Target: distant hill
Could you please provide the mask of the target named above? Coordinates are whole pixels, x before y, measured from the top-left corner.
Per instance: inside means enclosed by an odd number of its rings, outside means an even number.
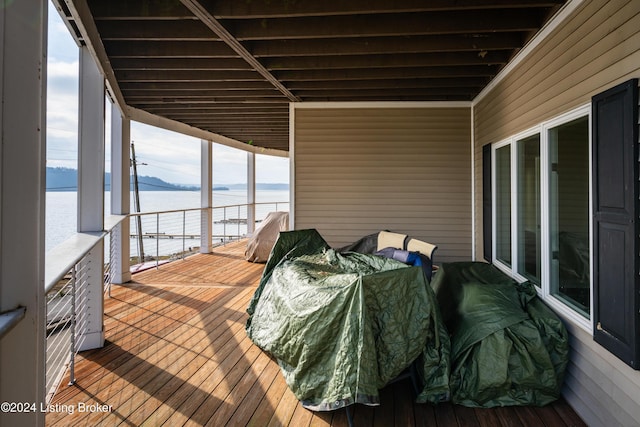
[[[56,168],[46,167],[46,180],[47,186],[46,191],[77,191],[77,169],[65,168],[58,167]],[[200,186],[191,186],[179,185],[166,182],[159,178],[147,176],[138,176],[139,191],[199,191]],[[111,178],[110,173],[105,173],[105,190],[109,191]],[[224,190],[229,188],[224,187],[220,187],[215,190]]]
[[[256,190],[267,190],[288,191],[289,189],[289,184],[285,183],[256,183]],[[227,187],[232,190],[247,190],[247,184],[241,183],[239,184],[223,184]]]
[[[46,191],[58,192],[61,191],[77,191],[77,169],[58,167],[46,167]],[[169,183],[157,177],[143,176],[138,176],[139,191],[200,191],[200,186],[194,186]],[[289,191],[289,185],[285,183],[256,183],[256,190],[264,190]],[[213,187],[213,191],[238,190],[246,190],[247,185],[243,183],[239,184],[227,184]],[[105,173],[105,190],[109,191],[111,179],[110,173]]]

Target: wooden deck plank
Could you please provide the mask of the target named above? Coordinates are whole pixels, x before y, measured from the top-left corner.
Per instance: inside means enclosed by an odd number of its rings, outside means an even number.
[[[305,408],[301,405],[297,405],[292,416],[289,424],[302,427],[306,427],[310,426],[313,416],[313,412]]]
[[[238,406],[237,409],[229,420],[226,425],[231,426],[242,427],[247,425],[263,400],[264,396],[259,393],[247,393],[246,397],[241,402]],[[272,363],[267,363],[266,367],[258,378],[256,386],[267,394],[274,381],[279,374],[280,371],[278,365],[272,361]]]
[[[309,427],[327,427],[331,426],[333,417],[333,412],[314,412],[310,422]],[[361,424],[356,424],[359,426]]]
[[[493,409],[487,408],[474,408],[478,422],[481,427],[499,427],[504,426],[500,420],[497,414]]]
[[[428,404],[415,404],[414,407],[414,414],[416,423],[415,426],[418,427],[431,427],[437,425],[436,422],[435,410],[434,405]]]
[[[286,390],[287,390],[287,386],[282,375],[278,375],[267,390],[266,394],[263,398],[250,419],[247,423],[247,426],[252,427],[263,427],[268,424],[278,404],[283,397]]]
[[[134,374],[142,358],[135,358],[133,354],[142,354],[143,356],[149,351],[148,345],[154,344],[159,337],[155,335],[150,336],[145,334],[142,327],[139,324],[134,339],[130,341],[123,341],[124,346],[117,348],[122,355],[112,363],[107,364],[102,366],[109,368],[113,366],[112,372],[119,375],[128,372],[129,377],[135,378]],[[158,333],[161,330],[168,334],[165,339],[171,340],[175,338],[172,334],[178,335],[181,339],[186,339],[193,333],[197,333],[199,329],[173,322],[178,329],[177,330],[167,326],[169,319],[164,318],[157,321],[158,326],[150,332]],[[102,372],[98,371],[91,375],[85,375],[81,372],[77,374],[77,378],[82,379],[82,387],[94,393],[96,389],[101,390],[105,387],[100,384],[95,385],[91,381],[103,381],[105,378]],[[214,304],[209,309],[213,310],[221,308]],[[74,390],[78,392],[77,388],[71,387],[69,389],[72,394]],[[127,343],[133,344],[134,348],[127,348]],[[228,299],[220,299],[221,302],[228,301]],[[234,295],[229,294],[229,300]],[[116,391],[120,385],[117,383]],[[226,332],[224,328],[221,332]],[[180,344],[180,340],[175,341]]]
[[[459,405],[453,405],[454,411],[459,427],[479,427],[480,425],[475,412],[473,408],[470,408]]]
[[[288,426],[297,406],[299,406],[299,402],[289,388],[286,388],[281,399],[278,404],[269,422],[265,427],[271,427]]]
[[[379,393],[381,402],[380,406],[376,406],[374,410],[374,421],[373,425],[376,427],[381,427],[394,425],[394,417],[395,405],[392,387],[385,387]]]
[[[256,392],[259,387],[258,379],[271,360],[266,353],[260,353],[241,379],[232,389],[227,396],[222,399],[225,404],[220,406],[213,414],[206,425],[216,427],[214,426],[226,425],[242,402],[246,395],[251,391]]]
[[[406,378],[405,380],[391,384],[390,386],[393,390],[395,415],[394,413],[394,424],[411,426],[415,425],[415,421],[413,407],[413,402],[415,398],[412,383]],[[381,402],[383,405],[385,402]]]
[[[177,411],[181,408],[197,389],[199,389],[212,372],[219,368],[221,362],[208,358],[204,365],[191,376],[188,381],[183,382],[174,393],[159,406],[142,424],[151,426],[160,425],[164,423]],[[237,340],[243,339],[244,331],[238,330],[233,340],[229,340],[220,350],[218,354],[223,358],[232,353],[232,351],[238,347]]]
[[[303,408],[286,385],[276,361],[252,344],[245,333],[246,307],[259,281],[264,265],[244,261],[244,243],[240,242],[216,249],[213,254],[200,254],[134,274],[133,282],[124,286],[113,285],[111,298],[105,298],[105,330],[107,342],[105,348],[80,353],[76,365],[77,385],[61,387],[51,403],[72,405],[97,403],[111,405],[113,411],[106,413],[47,413],[46,425],[158,426],[163,425],[289,426],[338,427],[347,426],[346,411],[313,412]],[[544,425],[550,427],[585,426],[563,399],[545,407],[479,409],[461,407],[447,403],[436,405],[414,403],[410,383],[398,382],[380,391],[381,403],[377,408],[358,405],[350,408],[356,427],[383,426],[477,426]]]

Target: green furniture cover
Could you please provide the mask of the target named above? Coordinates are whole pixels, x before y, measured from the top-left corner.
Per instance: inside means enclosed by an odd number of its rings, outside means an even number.
[[[289,387],[306,408],[314,410],[333,410],[355,403],[379,405],[378,391],[414,363],[422,384],[418,397],[421,402],[438,402],[449,398],[449,357],[450,343],[435,300],[435,296],[420,267],[411,267],[397,261],[374,255],[351,252],[342,254],[330,248],[316,230],[281,232],[268,260],[259,285],[248,307],[247,334],[255,344],[276,358]]]
[[[534,287],[530,282],[518,283],[490,264],[479,262],[460,262],[441,265],[431,284],[437,296],[444,321],[451,335],[451,400],[455,403],[475,407],[489,407],[513,405],[532,405],[541,406],[551,402],[559,397],[569,352],[567,332],[561,320],[538,298]]]

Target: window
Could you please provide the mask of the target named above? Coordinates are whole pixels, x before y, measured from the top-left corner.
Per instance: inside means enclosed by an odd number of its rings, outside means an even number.
[[[516,193],[518,218],[517,224],[518,240],[518,267],[517,271],[533,283],[539,286],[541,282],[541,253],[540,249],[541,239],[541,206],[540,183],[540,135],[536,134],[516,142],[517,146],[517,173],[518,185]]]
[[[551,248],[549,261],[550,267],[550,293],[586,316],[590,313],[589,195],[589,149],[588,118],[584,117],[562,125],[549,129],[548,134],[550,175],[549,180],[549,239]]]
[[[507,145],[496,150],[495,158],[496,170],[496,195],[495,193],[496,207],[494,210],[496,213],[496,236],[494,240],[496,241],[496,258],[502,262],[507,266],[511,266],[511,153],[510,146]]]
[[[590,221],[590,160],[589,107],[585,106],[562,117],[544,123],[528,131],[493,146],[493,221],[494,264],[519,280],[528,280],[536,286],[541,297],[559,310],[563,310],[585,327],[590,327],[591,284]]]

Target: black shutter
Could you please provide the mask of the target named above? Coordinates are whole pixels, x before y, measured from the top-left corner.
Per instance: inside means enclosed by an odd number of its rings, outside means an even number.
[[[488,144],[483,147],[483,155],[482,159],[483,165],[483,181],[482,185],[483,193],[483,255],[485,260],[492,263],[492,199],[491,176],[491,145]]]
[[[594,298],[594,339],[634,369],[640,369],[640,339],[639,252],[640,248],[638,218],[639,213],[638,136],[638,80],[634,79],[592,97],[592,119],[594,216],[593,220]]]

